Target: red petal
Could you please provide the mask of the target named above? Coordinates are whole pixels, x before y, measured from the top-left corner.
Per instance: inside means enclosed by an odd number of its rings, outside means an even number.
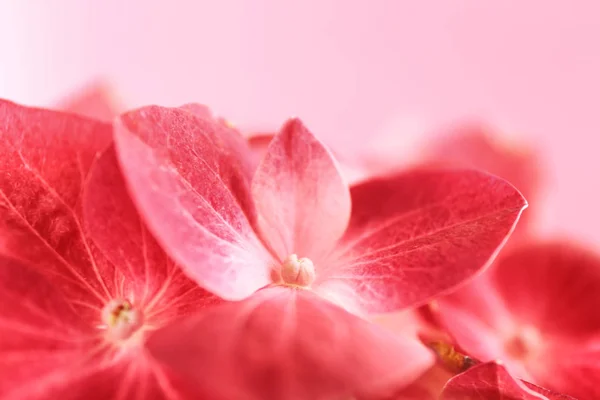
[[[248,178],[251,173],[245,165],[251,160],[249,149],[231,145],[236,140],[227,136],[232,133],[214,121],[197,116],[185,110],[156,107],[148,107],[123,115],[115,127],[115,139],[119,158],[133,198],[149,228],[171,257],[185,269],[186,273],[207,289],[224,298],[241,299],[270,282],[267,257],[256,237],[248,219],[255,220],[250,196]]]
[[[491,362],[478,365],[455,377],[449,380],[445,387],[441,396],[441,400],[534,400],[540,399],[555,400],[575,400],[568,396],[552,392],[526,383],[511,377],[504,367],[495,363]]]
[[[58,108],[87,117],[108,122],[112,121],[119,113],[118,111],[119,107],[115,103],[114,98],[109,87],[103,84],[96,84],[85,89],[64,101]]]
[[[344,303],[358,293],[358,308],[369,313],[390,311],[424,303],[432,297],[452,288],[469,278],[489,264],[511,233],[520,214],[527,204],[519,192],[507,182],[481,172],[464,170],[450,171],[413,170],[396,176],[369,181],[352,187],[353,213],[345,245],[341,252],[341,260],[321,276],[319,291]]]
[[[175,265],[165,254],[143,224],[126,190],[125,184],[119,168],[114,147],[111,146],[96,162],[90,174],[84,195],[84,210],[87,228],[91,236],[107,258],[117,267],[119,274],[115,276],[115,280],[120,283],[118,296],[132,300],[147,313],[155,316],[153,321],[148,321],[157,326],[156,319],[173,318],[191,310],[197,310],[204,305],[216,302],[217,298],[199,287],[196,283],[185,276],[180,268]]]
[[[274,138],[268,148],[267,153],[255,175],[252,186],[252,191],[259,216],[259,226],[265,240],[277,257],[281,260],[292,254],[310,258],[314,261],[320,260],[324,253],[329,252],[346,228],[350,213],[350,195],[346,184],[343,180],[330,153],[302,124],[299,120],[290,120]]]
[[[600,315],[597,311],[600,307],[600,257],[591,252],[566,243],[550,242],[528,246],[515,251],[499,260],[497,266],[491,272],[491,279],[498,289],[499,294],[514,317],[534,325],[547,334],[559,336],[566,336],[573,340],[596,335],[600,332]]]
[[[215,399],[235,399],[242,398],[250,400],[327,399],[397,387],[407,384],[434,363],[432,354],[417,342],[400,340],[371,324],[348,313],[308,291],[279,287],[263,289],[243,302],[214,307],[197,316],[156,332],[148,342],[151,353],[187,380],[194,383]]]
[[[72,366],[84,358],[87,350],[91,347],[90,342],[86,340],[86,335],[90,335],[90,329],[84,326],[80,318],[73,310],[60,292],[39,274],[26,266],[2,257],[0,261],[0,399],[23,399],[36,390],[43,390],[65,378],[65,373],[72,370]]]
[[[0,255],[19,260],[41,272],[58,285],[71,298],[96,302],[106,301],[112,289],[108,278],[113,272],[112,266],[105,262],[93,244],[83,232],[81,220],[81,194],[84,181],[91,164],[98,153],[109,145],[111,138],[110,125],[62,113],[23,107],[12,103],[0,101],[0,162],[3,172],[0,177]]]

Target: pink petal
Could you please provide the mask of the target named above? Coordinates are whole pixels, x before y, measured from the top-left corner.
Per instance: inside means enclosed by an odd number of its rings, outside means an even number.
[[[491,262],[514,228],[521,212],[528,204],[517,190],[505,181],[480,172],[467,170],[445,171],[413,170],[402,174],[365,182],[352,188],[353,210],[350,226],[335,263],[318,278],[316,284],[320,293],[368,313],[384,312],[419,305],[470,278]]]
[[[508,141],[504,140],[499,133],[480,123],[471,123],[453,127],[446,136],[437,141],[430,149],[426,158],[433,163],[458,167],[468,167],[483,170],[507,180],[522,192],[529,202],[537,205],[540,198],[540,191],[542,184],[542,174],[540,170],[540,158],[535,149],[524,143],[509,145]],[[519,234],[523,233],[527,234],[532,227],[532,218],[539,208],[535,207],[523,215],[516,230]]]
[[[552,392],[521,381],[510,376],[506,369],[501,365],[491,362],[478,365],[455,377],[449,380],[445,387],[441,396],[440,400],[534,400],[542,399],[555,400],[566,400],[573,399],[571,397]]]
[[[335,243],[343,233],[348,223],[350,212],[350,195],[346,184],[343,180],[330,153],[302,124],[299,120],[290,120],[273,139],[268,148],[266,156],[259,166],[252,184],[252,191],[259,216],[258,223],[264,238],[275,255],[282,261],[291,254],[296,254],[300,257],[307,257],[317,262],[327,252],[333,249]]]
[[[490,278],[495,284],[499,294],[514,317],[533,325],[545,333],[553,336],[566,337],[575,341],[597,335],[600,330],[600,315],[597,311],[600,307],[600,257],[592,252],[568,243],[558,242],[547,242],[524,247],[515,251],[499,260],[498,265],[492,269]]]
[[[171,257],[182,266],[187,274],[207,289],[223,298],[232,299],[244,298],[270,281],[267,257],[254,233],[250,221],[254,221],[255,216],[249,191],[249,176],[250,150],[244,147],[231,145],[235,140],[228,136],[231,132],[213,120],[203,118],[187,111],[153,106],[130,112],[122,116],[115,126],[115,141],[120,162],[133,199],[150,230]]]
[[[68,98],[57,107],[60,109],[87,117],[107,122],[111,122],[119,113],[119,107],[116,103],[110,87],[107,85],[100,83],[85,88],[81,91]]]
[[[0,162],[3,172],[0,177],[0,256],[14,259],[31,266],[56,284],[61,286],[64,293],[70,298],[101,303],[109,299],[111,291],[110,280],[113,270],[84,233],[81,220],[81,195],[85,178],[94,158],[110,144],[111,130],[109,125],[63,113],[24,107],[5,101],[0,101]]]
[[[545,381],[539,383],[568,394],[580,400],[595,400],[600,398],[600,342],[598,336],[595,343],[580,343],[576,348],[564,349],[568,351],[558,351],[550,355],[555,359],[551,369],[551,372]]]
[[[600,330],[600,319],[596,312],[600,304],[600,259],[595,254],[567,243],[554,242],[532,244],[517,248],[500,259],[488,273],[455,293],[439,301],[440,315],[447,329],[464,349],[481,360],[503,359],[509,369],[514,375],[531,380],[544,386],[583,398],[593,398],[600,375],[600,348],[592,349],[587,343],[597,337]],[[515,343],[519,345],[518,352],[513,351]]]
[[[241,171],[246,174],[246,179],[251,180],[258,162],[254,157],[250,157],[249,148],[249,144],[246,139],[236,128],[223,118],[214,116],[211,110],[207,106],[196,103],[188,103],[178,108],[189,112],[202,119],[208,120],[218,125],[223,132],[219,135],[219,139],[226,141],[226,146],[233,155],[243,155],[237,161],[242,166]]]
[[[433,356],[426,348],[414,341],[403,341],[325,301],[309,291],[280,287],[262,289],[244,302],[227,304],[209,309],[201,314],[155,332],[148,342],[151,353],[170,367],[184,379],[193,382],[213,399],[235,399],[242,398],[250,400],[325,399],[340,398],[344,395],[378,392],[406,385],[433,364]]]
[[[148,308],[146,312],[153,314],[162,309],[156,317],[160,319],[169,319],[218,301],[217,298],[199,287],[196,283],[185,276],[180,268],[173,263],[158,245],[141,220],[127,192],[116,156],[115,149],[111,146],[96,162],[90,173],[84,196],[84,212],[87,228],[95,242],[105,255],[117,268],[115,280],[120,283],[118,297],[130,299],[143,309]]]

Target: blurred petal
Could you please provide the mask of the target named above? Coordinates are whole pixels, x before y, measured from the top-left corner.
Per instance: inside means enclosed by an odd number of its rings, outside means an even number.
[[[161,319],[178,316],[183,313],[197,310],[204,305],[216,302],[218,298],[202,289],[193,281],[186,277],[180,268],[173,263],[158,245],[141,220],[127,192],[119,166],[114,147],[112,145],[95,163],[90,173],[84,196],[84,212],[87,228],[91,236],[107,258],[117,267],[119,275],[114,278],[121,283],[119,297],[134,300],[142,308],[151,307],[146,311],[152,313],[156,310],[164,310],[156,316]]]
[[[115,125],[115,141],[120,162],[134,202],[152,233],[170,256],[185,269],[186,273],[205,288],[223,298],[242,299],[269,282],[268,256],[255,236],[251,223],[255,217],[249,190],[249,174],[250,150],[242,146],[233,146],[234,139],[228,136],[232,133],[213,120],[206,119],[184,110],[152,106],[124,114]]]
[[[532,324],[545,333],[554,336],[565,336],[574,341],[596,335],[600,333],[600,295],[600,257],[593,253],[577,246],[559,242],[549,242],[527,246],[515,251],[499,260],[497,267],[492,270],[490,279],[494,282],[500,296],[513,316],[521,321]]]
[[[106,122],[111,122],[119,113],[119,108],[116,103],[110,87],[105,84],[100,83],[85,88],[81,91],[68,98],[59,105],[58,108],[72,113]]]
[[[61,286],[63,291],[68,298],[101,302],[109,298],[112,291],[113,266],[106,262],[83,230],[81,219],[81,195],[86,175],[95,157],[108,146],[111,140],[111,131],[109,125],[63,113],[24,107],[5,101],[0,101],[0,161],[3,170],[0,176],[0,256],[18,260],[40,272],[54,283]]]
[[[402,340],[320,298],[311,292],[283,287],[274,287],[261,290],[245,301],[214,307],[201,314],[155,332],[148,342],[151,353],[188,381],[193,382],[213,399],[284,400],[309,399],[313,400],[337,398],[346,395],[379,392],[401,387],[411,382],[433,363],[433,356],[426,348],[415,341]]]
[[[249,136],[247,140],[257,161],[259,162],[265,157],[268,148],[275,135],[276,134],[270,133],[256,133]]]
[[[299,120],[290,120],[273,139],[268,148],[266,156],[259,166],[252,184],[252,191],[259,217],[258,222],[265,241],[281,261],[291,254],[318,260],[327,252],[331,250],[346,228],[350,214],[350,194],[329,151],[305,128]]]
[[[510,376],[506,369],[503,366],[493,362],[478,365],[455,377],[449,380],[442,393],[440,400],[536,400],[540,399],[553,400],[575,400],[568,396],[552,392],[526,383]]]
[[[395,176],[367,181],[352,188],[353,211],[350,225],[337,261],[317,279],[317,290],[329,298],[338,298],[341,304],[349,303],[358,295],[357,309],[370,313],[392,311],[421,304],[470,278],[491,262],[510,234],[527,203],[517,190],[505,181],[481,172],[465,170],[447,171],[412,170]]]
[[[591,252],[567,243],[555,242],[542,242],[517,248],[500,259],[489,272],[455,293],[439,301],[440,316],[447,330],[466,351],[482,360],[502,359],[512,374],[544,386],[583,398],[592,398],[596,385],[592,383],[600,380],[600,350],[595,350],[586,344],[594,341],[600,331],[600,318],[597,311],[600,306],[600,258]]]

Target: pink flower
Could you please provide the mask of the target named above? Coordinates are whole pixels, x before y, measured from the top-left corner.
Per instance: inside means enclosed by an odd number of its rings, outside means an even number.
[[[545,242],[524,245],[507,254],[496,262],[489,271],[470,285],[439,301],[439,312],[445,327],[468,354],[482,361],[501,360],[513,376],[583,399],[599,399],[600,365],[600,319],[597,311],[600,307],[600,260],[596,255],[575,246],[560,242]]]
[[[110,125],[62,113],[23,107],[1,100],[0,110],[0,398],[5,399],[175,399],[177,394],[191,393],[174,381],[173,376],[148,354],[145,344],[147,335],[177,318],[216,302],[216,298],[198,287],[163,252],[146,229],[128,196],[111,144],[112,134]]]
[[[328,151],[298,120],[290,120],[274,138],[256,171],[248,145],[236,131],[212,121],[189,106],[179,109],[148,107],[123,115],[115,128],[115,141],[120,164],[135,203],[148,226],[164,249],[195,280],[213,293],[230,300],[245,300],[220,306],[155,333],[149,340],[150,352],[184,377],[216,398],[287,399],[316,399],[367,392],[407,384],[432,363],[431,354],[408,339],[396,338],[337,306],[363,316],[416,306],[464,281],[486,265],[502,245],[526,203],[520,194],[506,182],[480,172],[461,170],[448,172],[419,170],[366,182],[349,190]]]
[[[511,376],[503,366],[492,362],[478,365],[461,374],[454,377],[447,382],[439,399],[442,400],[576,400],[569,396],[560,394],[514,378]]]

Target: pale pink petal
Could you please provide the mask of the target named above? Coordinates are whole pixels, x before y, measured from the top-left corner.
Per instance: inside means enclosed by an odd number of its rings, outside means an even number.
[[[310,291],[283,287],[274,287],[261,290],[245,301],[214,307],[201,314],[155,332],[148,343],[151,353],[170,367],[184,379],[193,382],[213,399],[282,400],[309,399],[313,400],[337,398],[351,394],[382,393],[408,384],[433,364],[433,355],[418,342],[400,339],[361,319],[321,299]]]
[[[169,255],[184,268],[185,272],[202,286],[223,298],[232,299],[243,298],[270,282],[268,259],[251,226],[255,216],[249,191],[248,172],[245,166],[251,150],[232,146],[228,131],[216,122],[180,109],[170,109],[153,106],[130,112],[122,116],[115,126],[115,140],[120,163],[133,200],[150,230]]]
[[[493,362],[478,365],[455,377],[449,380],[445,387],[441,396],[440,400],[537,400],[541,399],[548,400],[575,400],[568,396],[552,392],[526,383],[517,379],[513,378],[503,366]]]
[[[488,265],[506,241],[527,203],[518,191],[507,182],[487,174],[468,170],[439,171],[426,169],[408,171],[402,174],[365,182],[352,188],[353,211],[350,226],[336,259],[332,259],[328,269],[318,276],[316,285],[320,293],[351,308],[370,313],[398,310],[406,307],[419,305],[469,279]]]
[[[84,232],[81,219],[81,197],[84,183],[89,169],[96,156],[110,144],[111,136],[110,125],[64,113],[24,107],[5,101],[0,101],[0,176],[0,256],[17,260],[37,270],[61,288],[68,298],[100,304],[107,300],[113,291],[112,280],[114,269],[102,256]]]
[[[59,109],[102,121],[107,122],[111,122],[119,113],[120,108],[109,85],[102,83],[98,83],[84,88],[63,101],[58,106]]]
[[[252,191],[259,217],[258,222],[263,238],[277,257],[282,261],[291,254],[296,254],[300,257],[307,257],[318,263],[324,254],[332,250],[335,243],[343,233],[348,223],[350,212],[350,195],[346,184],[343,180],[330,153],[303,125],[299,120],[289,120],[269,144],[266,156],[259,166],[252,184]],[[317,271],[320,266],[316,264]]]

